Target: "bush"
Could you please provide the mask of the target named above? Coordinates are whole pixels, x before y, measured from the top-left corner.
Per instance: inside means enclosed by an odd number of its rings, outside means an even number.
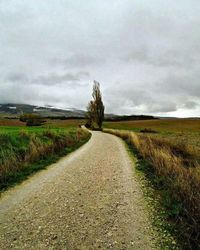
[[[25,114],[20,116],[20,121],[25,122],[26,122],[26,125],[29,126],[42,126],[40,125],[44,124],[45,121],[40,115],[36,114]]]
[[[150,128],[143,128],[145,129],[141,129],[140,132],[143,133],[158,133],[158,132]]]

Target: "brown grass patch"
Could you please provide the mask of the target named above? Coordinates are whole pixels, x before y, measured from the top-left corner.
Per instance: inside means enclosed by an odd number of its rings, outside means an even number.
[[[200,119],[159,119],[157,120],[140,120],[130,121],[110,122],[105,122],[104,125],[105,128],[118,129],[129,130],[133,130],[137,131],[138,130],[147,128],[160,132],[181,132],[179,133],[188,132],[200,132]]]
[[[18,120],[20,119],[0,119],[0,126],[25,126],[25,123],[20,121]]]

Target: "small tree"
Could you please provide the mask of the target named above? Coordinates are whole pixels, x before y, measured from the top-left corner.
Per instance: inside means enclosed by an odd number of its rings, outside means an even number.
[[[20,121],[25,122],[26,122],[26,126],[39,126],[43,125],[45,121],[44,120],[40,115],[36,114],[25,114],[20,116]]]
[[[99,129],[103,128],[102,127],[102,125],[104,118],[104,107],[102,99],[102,95],[100,89],[100,84],[96,81],[94,81],[92,97],[93,97],[93,100],[89,102],[87,109],[88,113],[87,111],[88,121],[88,125],[92,128],[95,122]]]
[[[93,123],[95,119],[94,115],[95,111],[95,108],[94,101],[90,101],[88,104],[87,108],[87,112],[86,116],[87,120],[86,127],[91,128],[93,128]]]

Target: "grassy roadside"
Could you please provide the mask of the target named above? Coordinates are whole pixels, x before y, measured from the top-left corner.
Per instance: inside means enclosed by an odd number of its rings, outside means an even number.
[[[72,128],[70,129],[49,129],[39,128],[41,129],[17,130],[13,129],[5,130],[0,133],[0,192],[15,184],[19,183],[27,178],[28,176],[37,171],[46,168],[50,164],[57,161],[61,157],[73,151],[78,148],[90,139],[91,134],[85,130]]]
[[[134,173],[136,178],[139,183],[145,198],[145,206],[153,228],[154,242],[156,249],[169,250],[177,250],[182,249],[178,242],[177,243],[176,236],[177,232],[175,228],[172,223],[168,220],[168,214],[166,210],[161,203],[161,198],[159,192],[155,189],[154,182],[157,176],[152,175],[150,170],[152,166],[145,160],[141,156],[138,151],[125,141],[124,142],[126,147],[131,159],[132,159],[134,168]]]
[[[159,203],[158,209],[162,208],[164,209],[162,213],[166,221],[164,230],[167,233],[171,233],[175,235],[177,239],[181,244],[181,249],[199,249],[200,213],[200,183],[199,160],[198,154],[190,146],[175,144],[170,141],[152,137],[147,135],[142,135],[127,131],[105,129],[104,131],[119,136],[127,142],[131,150],[137,158],[137,170],[143,173],[146,178],[153,188],[155,194],[151,196],[152,204],[156,200],[155,204]]]
[[[183,144],[189,144],[192,146],[196,147],[200,154],[200,142],[199,138],[200,134],[200,119],[159,119],[157,120],[136,120],[132,121],[110,122],[104,122],[104,128],[110,129],[114,129],[131,131],[136,133],[140,133],[141,132],[144,134],[148,134],[148,133],[157,138],[166,139],[173,141],[176,143],[177,141]]]

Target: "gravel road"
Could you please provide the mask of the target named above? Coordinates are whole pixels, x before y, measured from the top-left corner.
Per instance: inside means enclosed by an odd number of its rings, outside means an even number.
[[[122,141],[118,138],[112,135],[99,132],[92,132],[92,137],[89,142],[73,153],[63,158],[58,162],[39,172],[21,184],[3,194],[0,199],[0,249],[4,250],[13,249],[25,249],[29,250],[50,249],[92,249],[154,249],[152,241],[154,237],[151,232],[151,228],[145,208],[144,201],[141,190],[134,175],[133,163],[130,158]]]

